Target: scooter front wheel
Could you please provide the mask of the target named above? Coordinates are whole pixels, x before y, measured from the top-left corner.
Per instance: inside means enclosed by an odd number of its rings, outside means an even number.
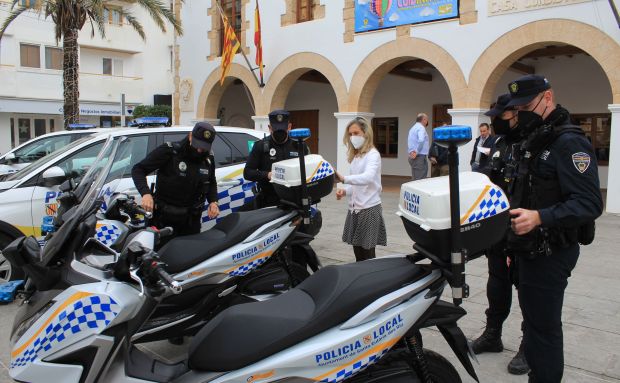
[[[350,383],[426,383],[418,374],[413,366],[415,366],[417,361],[415,355],[406,350],[395,350],[389,353],[376,364],[345,382]],[[432,383],[461,383],[462,381],[456,369],[449,361],[439,354],[428,349],[424,349],[424,356],[426,361],[427,369]]]

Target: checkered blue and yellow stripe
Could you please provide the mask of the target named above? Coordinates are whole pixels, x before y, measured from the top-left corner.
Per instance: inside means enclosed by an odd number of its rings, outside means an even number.
[[[248,182],[239,177],[240,185],[218,192],[218,201],[220,212],[219,216],[214,219],[210,219],[207,215],[208,205],[206,202],[202,217],[203,230],[210,228],[218,222],[224,217],[240,209],[240,207],[254,199],[254,195],[252,188],[255,184],[255,182]]]
[[[394,338],[376,346],[369,350],[353,361],[346,365],[332,370],[325,374],[314,378],[315,381],[330,383],[337,383],[342,381],[363,370],[370,365],[374,364],[382,357],[390,351],[391,347],[401,338]]]
[[[252,258],[240,265],[237,265],[225,271],[229,276],[242,276],[246,275],[256,269],[262,265],[273,255],[273,251],[266,251]]]
[[[490,217],[507,210],[509,207],[509,203],[507,198],[504,194],[502,190],[495,186],[488,185],[483,191],[475,202],[470,208],[466,215],[462,217],[461,224],[468,223],[472,223]]]
[[[118,314],[120,307],[111,297],[104,295],[97,295],[79,292],[75,294],[62,303],[58,309],[50,315],[48,319],[35,333],[32,337],[11,352],[11,362],[9,368],[23,367],[51,353],[56,345],[82,332],[99,332],[106,328],[109,324]]]
[[[111,223],[98,223],[96,227],[95,238],[96,239],[107,246],[113,245],[120,236],[122,232],[119,227]]]
[[[334,170],[332,166],[329,162],[325,161],[322,161],[317,167],[313,173],[308,179],[307,182],[312,182],[320,180],[334,174]]]

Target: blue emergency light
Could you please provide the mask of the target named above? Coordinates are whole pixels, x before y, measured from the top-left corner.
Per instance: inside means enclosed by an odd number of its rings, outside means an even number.
[[[68,124],[67,129],[70,130],[80,130],[91,129],[96,128],[96,125],[92,124],[85,124],[76,123],[72,124]]]
[[[445,144],[454,143],[457,145],[461,145],[468,142],[472,139],[472,131],[471,127],[467,126],[459,125],[454,125],[450,126],[446,126],[435,128],[433,131],[433,140],[439,144]]]
[[[296,129],[292,129],[289,133],[289,137],[290,137],[294,139],[306,139],[310,137],[311,133],[309,128],[300,128]]]
[[[131,125],[134,126],[157,125],[166,125],[170,122],[168,117],[143,117],[139,118],[135,118]]]

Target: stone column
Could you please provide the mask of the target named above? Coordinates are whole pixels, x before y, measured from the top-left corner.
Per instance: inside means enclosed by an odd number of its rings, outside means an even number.
[[[337,120],[337,163],[333,164],[340,173],[344,175],[348,174],[349,170],[349,164],[347,160],[347,147],[343,144],[342,139],[345,133],[346,128],[349,122],[356,117],[364,117],[371,121],[374,116],[374,113],[360,112],[345,112],[341,113],[333,113]]]
[[[462,109],[449,109],[448,112],[452,117],[452,125],[461,125],[470,126],[472,129],[472,140],[465,145],[459,147],[459,171],[470,171],[471,169],[470,163],[471,155],[476,138],[479,136],[479,130],[478,128],[480,123],[485,122],[490,123],[490,118],[484,115],[487,109],[464,108]]]
[[[620,199],[616,196],[620,195],[620,104],[612,104],[608,106],[611,113],[610,150],[610,154],[608,166],[607,196],[606,207],[606,212],[616,214],[620,213]]]
[[[269,132],[269,119],[268,115],[263,115],[265,116],[253,116],[251,117],[254,122],[254,129],[257,130],[262,131],[268,134]]]

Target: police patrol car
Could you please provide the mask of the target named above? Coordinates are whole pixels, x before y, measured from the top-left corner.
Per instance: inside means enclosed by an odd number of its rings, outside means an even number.
[[[0,157],[0,180],[5,174],[15,173],[33,162],[52,153],[81,138],[103,131],[109,131],[109,129],[100,129],[69,130],[45,134],[30,140],[6,153]]]
[[[130,165],[122,164],[126,170],[120,186],[117,190],[128,190],[135,189],[130,172],[134,164],[140,161],[151,151],[165,142],[173,142],[184,139],[193,127],[160,127],[156,128],[131,129],[119,128],[97,133],[91,136],[84,137],[8,176],[0,184],[0,250],[17,237],[24,235],[32,235],[41,239],[43,235],[41,228],[44,217],[54,217],[58,208],[57,199],[61,193],[58,186],[67,179],[81,177],[95,159],[109,136],[127,136],[134,140],[133,150],[128,160]],[[244,180],[243,173],[247,157],[254,143],[263,137],[263,132],[249,129],[216,126],[217,135],[212,147],[216,163],[216,173],[220,211],[219,219],[229,214],[253,198],[252,188],[253,183]],[[18,271],[12,272],[10,264],[0,255],[0,281],[19,278]],[[202,229],[206,230],[215,224],[216,220],[209,220],[204,212]],[[148,176],[149,184],[154,183],[155,175]]]

